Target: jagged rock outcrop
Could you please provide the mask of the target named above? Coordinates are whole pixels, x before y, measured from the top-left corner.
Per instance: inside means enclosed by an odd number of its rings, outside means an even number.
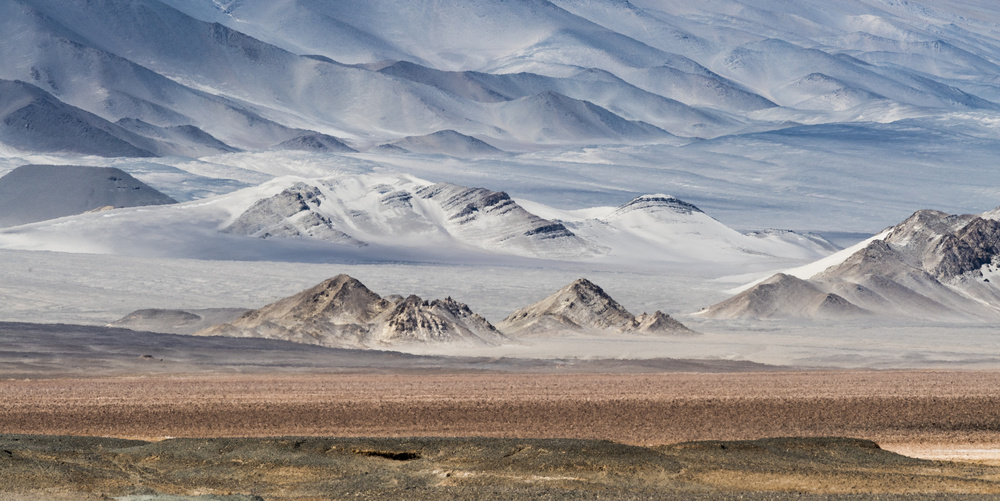
[[[536,303],[516,311],[498,324],[499,329],[509,335],[551,335],[569,332],[612,332],[619,333],[628,332],[658,334],[690,333],[691,331],[675,320],[659,311],[651,315],[644,313],[637,318],[633,315],[596,285],[586,279],[579,279],[561,289],[555,293]]]
[[[394,297],[390,301],[371,291],[355,278],[341,274],[292,296],[249,312],[232,322],[200,331],[198,335],[218,335],[238,337],[264,337],[332,347],[377,348],[401,344],[424,343],[498,344],[506,338],[483,318],[475,314],[465,305],[451,299],[426,301],[414,295],[404,299]]]
[[[417,153],[436,154],[442,154],[461,157],[498,155],[505,152],[477,138],[448,129],[421,136],[410,136],[391,143],[388,145],[404,150]]]
[[[380,327],[372,332],[372,338],[377,342],[387,344],[421,342],[462,342],[472,339],[479,339],[489,344],[500,344],[506,337],[484,318],[472,312],[468,306],[449,297],[443,300],[424,301],[414,294],[404,299],[396,301],[391,308],[376,320]]]
[[[1000,262],[1000,222],[990,216],[995,212],[979,215],[950,215],[939,211],[921,210],[884,233],[884,237],[873,240],[838,263],[804,280],[786,275],[779,274],[725,301],[700,312],[703,316],[715,318],[770,318],[775,317],[840,318],[874,313],[898,317],[941,320],[1000,320],[1000,290],[997,286],[997,266]]]
[[[515,202],[504,192],[497,192],[482,188],[469,188],[449,183],[439,183],[416,190],[415,197],[436,202],[445,213],[447,220],[446,225],[453,234],[466,241],[486,243],[486,247],[516,250],[526,254],[553,257],[596,255],[601,251],[577,236],[562,223],[544,219],[529,212]]]

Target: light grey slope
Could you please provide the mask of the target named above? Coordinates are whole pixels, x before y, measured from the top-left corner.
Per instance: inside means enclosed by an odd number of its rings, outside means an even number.
[[[237,337],[263,337],[331,347],[383,347],[398,344],[431,343],[497,344],[507,339],[484,319],[474,313],[465,305],[448,298],[444,300],[425,301],[416,296],[386,300],[370,290],[360,282],[346,275],[338,275],[298,294],[249,312],[234,321],[200,331],[198,335],[221,335]]]
[[[605,142],[629,142],[664,141],[675,137],[669,132],[644,122],[627,120],[590,102],[576,100],[555,92],[547,91],[540,94],[505,103],[494,105],[502,123],[513,138],[532,143],[568,143],[584,141]]]
[[[634,316],[599,287],[586,279],[579,279],[541,300],[514,312],[497,325],[500,330],[512,336],[543,336],[564,335],[568,333],[607,333],[682,334],[693,333],[679,322],[659,311],[651,315],[644,313],[638,317]]]
[[[280,116],[290,114],[299,121],[315,122],[333,128],[361,133],[377,128],[404,134],[431,132],[452,121],[466,122],[455,115],[463,113],[462,103],[442,94],[416,94],[408,85],[371,71],[294,54],[221,25],[202,22],[162,3],[133,0],[64,1],[42,0],[24,0],[50,18],[72,27],[89,46],[123,57],[137,64],[237,102],[248,103],[263,113]],[[208,131],[232,144],[226,137],[204,126]]]
[[[0,179],[0,226],[12,226],[83,213],[87,211],[109,206],[117,208],[177,203],[172,199],[116,168],[51,165],[26,165],[13,170]]]
[[[126,118],[119,120],[116,124],[132,132],[157,141],[153,152],[160,156],[168,156],[172,155],[197,157],[215,154],[240,151],[224,143],[199,128],[192,125],[180,125],[164,127],[157,126],[137,119]]]
[[[275,149],[295,150],[319,152],[354,152],[357,151],[347,145],[341,140],[335,137],[324,134],[314,133],[299,136],[282,142],[275,146]]]
[[[0,80],[0,144],[28,152],[69,153],[115,157],[153,157],[153,153],[137,144],[152,147],[154,142],[130,132],[97,116],[64,103],[42,90],[24,82]]]
[[[416,153],[435,154],[442,154],[460,157],[477,156],[486,156],[503,154],[503,151],[477,138],[463,134],[453,130],[444,130],[422,136],[410,136],[391,143],[390,145]]]
[[[998,105],[932,80],[913,75],[905,70],[892,68],[879,69],[847,56],[834,56],[820,50],[803,48],[782,40],[771,39],[735,48],[724,56],[720,71],[724,76],[744,83],[752,88],[766,90],[766,95],[780,105],[793,106],[802,101],[798,96],[792,97],[784,89],[784,85],[816,72],[812,68],[823,67],[822,73],[855,89],[891,99],[897,102],[917,106],[937,108],[950,108],[954,107],[995,109]]]
[[[243,308],[213,308],[209,309],[170,310],[166,309],[145,309],[137,310],[109,324],[108,327],[124,328],[136,331],[191,335],[200,330],[219,324],[230,322],[245,314],[248,310]]]

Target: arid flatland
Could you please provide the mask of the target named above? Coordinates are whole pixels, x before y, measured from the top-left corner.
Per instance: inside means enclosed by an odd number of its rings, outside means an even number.
[[[208,375],[102,378],[79,378],[0,381],[2,431],[8,433],[88,435],[138,438],[307,435],[314,436],[461,436],[602,439],[637,445],[664,444],[695,440],[739,440],[778,436],[850,436],[874,440],[889,448],[897,444],[955,444],[964,448],[1000,444],[1000,372],[873,371],[807,372],[612,374],[441,373],[314,375]]]
[[[612,374],[456,373],[425,371],[406,374],[240,375],[197,374],[148,377],[9,379],[0,381],[0,432],[13,435],[0,436],[0,499],[102,499],[194,499],[157,497],[168,494],[252,495],[267,499],[338,499],[346,497],[521,498],[575,499],[608,496],[702,498],[786,499],[804,494],[848,500],[862,494],[900,500],[917,493],[962,498],[1000,493],[1000,468],[989,463],[952,463],[903,457],[892,452],[995,450],[1000,442],[1000,404],[997,372],[873,371]]]

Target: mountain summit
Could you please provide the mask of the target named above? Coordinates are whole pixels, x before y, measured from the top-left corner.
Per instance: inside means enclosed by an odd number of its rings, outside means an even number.
[[[341,274],[299,293],[245,314],[231,323],[219,325],[200,331],[198,335],[218,335],[238,337],[263,337],[332,347],[353,348],[378,348],[401,344],[435,343],[498,344],[506,338],[486,320],[472,312],[467,306],[452,299],[425,301],[416,296],[390,301],[371,291],[359,281],[347,275]]]

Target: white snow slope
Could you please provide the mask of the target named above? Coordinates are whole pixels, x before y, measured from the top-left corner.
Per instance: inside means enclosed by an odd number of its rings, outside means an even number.
[[[599,264],[705,263],[710,264],[810,260],[830,253],[828,247],[809,239],[770,240],[741,234],[705,214],[697,207],[667,195],[645,195],[618,207],[566,212],[533,202],[512,200],[506,193],[445,183],[433,183],[410,175],[364,174],[315,179],[283,176],[256,187],[171,206],[122,209],[55,219],[0,230],[0,248],[179,258],[314,261],[350,260],[493,263],[515,256],[560,261],[584,261]]]

